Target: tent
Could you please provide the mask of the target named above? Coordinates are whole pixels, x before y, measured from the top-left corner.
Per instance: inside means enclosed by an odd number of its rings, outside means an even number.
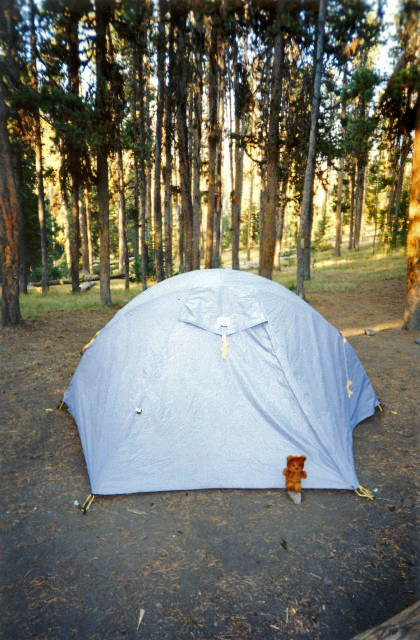
[[[189,272],[166,280],[141,293],[117,313],[85,350],[63,399],[77,423],[93,494],[107,494],[215,488],[278,488],[286,486],[282,472],[288,455],[306,455],[307,479],[302,482],[302,488],[355,489],[358,485],[352,450],[352,430],[361,421],[374,413],[378,401],[368,378],[354,350],[338,331],[308,304],[286,288],[267,279],[245,272],[216,269]]]

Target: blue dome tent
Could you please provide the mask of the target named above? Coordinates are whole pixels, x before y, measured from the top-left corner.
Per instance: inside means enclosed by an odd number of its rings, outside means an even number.
[[[353,459],[352,430],[361,421],[374,413],[378,401],[368,378],[353,348],[320,314],[289,290],[267,279],[243,272],[216,269],[189,272],[166,280],[141,293],[115,315],[85,350],[63,399],[78,426],[93,494],[107,494],[216,488],[278,488],[286,486],[282,472],[287,455],[306,455],[307,479],[302,482],[302,488],[356,489],[359,485]]]

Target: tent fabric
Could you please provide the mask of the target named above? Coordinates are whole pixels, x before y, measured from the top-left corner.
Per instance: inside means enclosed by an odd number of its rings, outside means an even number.
[[[93,493],[106,494],[215,488],[280,488],[285,486],[283,471],[287,455],[306,455],[304,488],[355,489],[359,484],[355,470],[352,445],[352,429],[361,421],[374,413],[378,401],[368,378],[353,348],[320,314],[288,289],[262,277],[244,272],[216,269],[189,272],[166,280],[141,293],[115,315],[85,351],[63,398],[77,423]]]

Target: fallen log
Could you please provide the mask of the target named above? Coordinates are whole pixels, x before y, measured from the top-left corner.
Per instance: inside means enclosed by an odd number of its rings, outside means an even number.
[[[420,600],[400,613],[381,624],[352,638],[352,640],[418,640],[420,637]]]
[[[81,276],[80,281],[81,283],[86,282],[96,282],[100,280],[100,276],[96,274]],[[71,284],[72,283],[71,279],[67,278],[58,278],[60,279],[49,280],[49,285]],[[116,274],[111,274],[109,279],[121,279],[125,278],[125,273],[120,273]],[[40,287],[42,283],[40,282],[31,282],[30,285],[34,287]]]

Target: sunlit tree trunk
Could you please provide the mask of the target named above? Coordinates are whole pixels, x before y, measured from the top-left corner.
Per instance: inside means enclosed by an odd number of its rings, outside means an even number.
[[[250,262],[251,256],[252,233],[253,229],[253,199],[254,177],[254,168],[252,162],[250,173],[250,182],[249,205],[247,225],[247,262]]]
[[[311,204],[313,197],[313,186],[315,165],[316,141],[318,118],[321,94],[320,94],[322,74],[322,68],[324,44],[324,36],[327,0],[320,0],[319,7],[317,34],[314,63],[315,69],[314,85],[313,92],[309,144],[302,199],[300,217],[297,250],[297,292],[299,296],[303,298],[305,294],[304,286],[305,272],[305,254],[310,252],[310,233],[311,227],[310,220]]]
[[[343,149],[342,151],[339,163],[339,170],[337,184],[337,200],[335,216],[336,216],[335,225],[335,255],[340,258],[341,255],[342,231],[343,218],[342,211],[343,186],[344,170],[344,164]],[[343,97],[341,108],[341,138],[344,142],[345,136],[346,102]],[[343,91],[347,85],[347,66],[344,64],[343,73]]]
[[[216,211],[216,173],[217,145],[219,132],[218,125],[218,62],[217,58],[218,50],[217,16],[212,15],[211,28],[211,38],[209,56],[208,86],[209,114],[208,153],[208,200],[206,237],[205,268],[213,268],[213,252],[214,234]]]
[[[218,96],[218,132],[216,162],[216,206],[214,224],[213,257],[213,268],[219,268],[221,261],[221,233],[222,219],[223,197],[223,182],[222,178],[223,156],[223,133],[224,111],[225,87],[225,43],[220,41],[218,49],[218,75],[219,79]]]
[[[348,249],[351,250],[353,249],[354,231],[355,207],[356,178],[355,163],[353,159],[350,159],[350,169],[349,173],[350,181],[350,192],[351,190],[350,199],[350,211],[349,230],[349,234]]]
[[[409,221],[407,239],[407,266],[405,311],[403,324],[403,328],[418,330],[420,329],[420,99],[417,100],[415,123],[415,134],[412,167],[412,178],[410,194],[409,213]]]
[[[411,148],[411,144],[404,139],[402,146],[398,171],[397,184],[396,184],[394,208],[393,216],[392,233],[391,243],[395,246],[397,241],[397,237],[398,233],[400,220],[399,219],[399,214],[401,202],[401,196],[404,179],[406,163],[408,154]]]

